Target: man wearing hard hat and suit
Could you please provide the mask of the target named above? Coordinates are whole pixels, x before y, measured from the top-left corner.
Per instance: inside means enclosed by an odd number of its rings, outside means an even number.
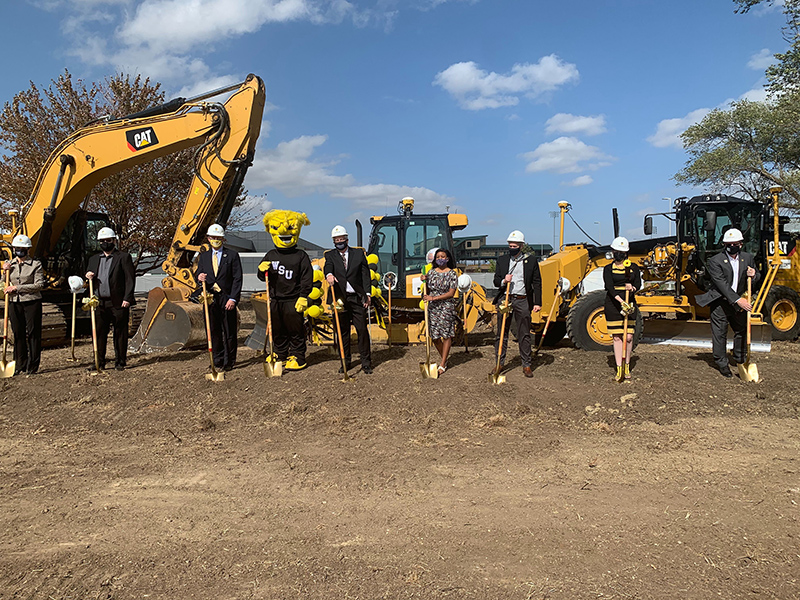
[[[518,342],[524,377],[532,377],[531,336],[531,312],[539,312],[542,302],[541,277],[537,259],[532,255],[523,254],[522,248],[525,243],[524,234],[516,229],[510,233],[507,239],[509,252],[499,257],[496,263],[494,285],[499,289],[496,300],[500,305],[501,310],[511,312],[506,319],[506,331],[510,328],[511,321],[515,321],[517,330],[515,332]],[[498,348],[501,335],[500,326],[502,318],[499,314],[495,350],[500,353],[500,364],[504,365],[508,340],[508,331],[503,336],[503,348]],[[503,306],[506,288],[510,285],[509,306]]]
[[[371,288],[371,274],[365,250],[359,247],[351,248],[348,243],[349,238],[344,226],[336,225],[331,234],[335,248],[324,252],[324,272],[328,283],[334,291],[337,302],[342,301],[343,307],[339,317],[346,364],[350,364],[351,352],[350,337],[351,323],[356,328],[362,371],[366,374],[372,373],[369,331],[367,325],[367,312],[370,306]]]
[[[759,281],[762,275],[756,269],[753,255],[742,250],[743,242],[742,232],[734,227],[726,231],[723,237],[724,251],[717,254],[707,261],[707,273],[713,285],[709,291],[696,297],[698,306],[710,306],[711,312],[710,319],[711,325],[713,356],[720,372],[726,378],[732,377],[727,355],[727,331],[729,324],[734,333],[732,358],[735,363],[743,363],[745,359],[745,338],[747,326],[746,312],[752,311],[752,303],[743,296],[747,290],[747,278],[751,276],[753,285]]]
[[[213,224],[206,230],[210,249],[199,254],[196,275],[197,281],[206,283],[207,291],[213,295],[213,300],[209,305],[209,313],[213,359],[215,367],[224,371],[230,371],[236,362],[237,352],[237,305],[240,300],[243,281],[243,271],[239,253],[224,246],[225,232],[221,225]]]
[[[135,284],[135,268],[130,254],[119,250],[116,246],[117,237],[112,228],[104,227],[98,233],[97,239],[100,244],[102,252],[91,257],[88,261],[86,279],[95,279],[94,288],[95,294],[99,299],[99,305],[96,310],[98,334],[97,345],[98,361],[101,369],[105,369],[105,360],[108,334],[112,326],[116,370],[124,370],[127,364],[127,350],[130,306],[136,303],[134,296]]]

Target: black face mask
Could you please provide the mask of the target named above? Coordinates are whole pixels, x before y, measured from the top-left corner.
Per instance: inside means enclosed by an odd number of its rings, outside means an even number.
[[[726,245],[726,250],[729,255],[734,256],[738,255],[742,247],[741,245],[737,244]]]
[[[625,260],[628,254],[622,251],[613,251],[613,257],[616,262],[620,262]]]
[[[509,254],[513,257],[516,256],[520,253],[521,249],[522,248],[516,247],[518,248],[511,248],[510,246],[509,250]]]
[[[14,248],[14,253],[16,257],[23,258],[27,257],[28,253],[28,249],[26,248]]]
[[[340,251],[340,252],[345,250],[348,246],[347,242],[338,242],[334,244],[335,248]]]
[[[110,241],[104,241],[100,243],[100,245],[101,249],[105,252],[109,252],[113,250],[115,246],[114,242]]]

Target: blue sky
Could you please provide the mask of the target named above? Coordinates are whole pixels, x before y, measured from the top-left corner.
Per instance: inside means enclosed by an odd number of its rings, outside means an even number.
[[[393,212],[403,195],[416,197],[419,211],[459,211],[469,215],[468,235],[488,234],[490,242],[503,241],[511,229],[521,229],[532,243],[553,243],[553,222],[548,214],[561,199],[573,204],[572,216],[594,237],[611,242],[611,207],[619,208],[623,235],[639,239],[643,213],[666,210],[668,198],[706,192],[675,186],[671,178],[687,159],[676,135],[711,109],[738,98],[763,99],[764,67],[786,46],[781,36],[782,13],[772,9],[736,16],[732,0],[564,0],[560,2],[508,0],[8,0],[0,8],[0,39],[5,56],[0,98],[5,103],[32,81],[42,88],[66,68],[84,80],[97,80],[121,70],[160,80],[170,96],[195,94],[239,81],[252,71],[266,80],[268,103],[255,163],[245,182],[251,194],[266,195],[261,206],[305,211],[311,220],[302,237],[327,246],[332,226]],[[585,239],[570,223],[566,241]]]

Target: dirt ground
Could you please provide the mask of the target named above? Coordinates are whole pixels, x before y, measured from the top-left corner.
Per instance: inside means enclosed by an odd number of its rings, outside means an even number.
[[[798,426],[800,345],[776,342],[770,355],[757,355],[762,384],[723,379],[709,366],[709,351],[643,346],[636,351],[633,383],[613,384],[609,355],[578,351],[565,342],[539,356],[532,379],[523,378],[517,358],[503,387],[486,382],[493,358],[488,336],[471,337],[472,351],[456,348],[449,369],[440,380],[421,380],[418,365],[425,347],[375,347],[375,373],[342,383],[331,348],[311,348],[308,370],[268,381],[256,352],[240,347],[240,365],[221,383],[206,382],[207,356],[202,350],[132,358],[126,372],[89,376],[90,343],[78,345],[79,363],[68,363],[69,349],[46,350],[39,376],[0,380],[0,599],[293,599],[466,598],[497,599],[800,598],[800,430]],[[252,327],[252,314],[243,318],[244,333]]]

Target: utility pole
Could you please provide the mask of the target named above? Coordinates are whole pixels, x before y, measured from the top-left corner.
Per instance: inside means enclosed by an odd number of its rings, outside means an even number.
[[[560,215],[559,211],[549,211],[549,215],[553,220],[553,249],[554,253],[557,250],[556,245],[556,218]]]
[[[668,197],[663,197],[662,200],[667,201],[668,205],[668,209],[667,214],[669,215],[672,211],[673,207],[672,203],[672,199]],[[672,232],[671,227],[672,221],[670,217],[668,215],[667,220],[668,218],[668,235],[672,236]]]

